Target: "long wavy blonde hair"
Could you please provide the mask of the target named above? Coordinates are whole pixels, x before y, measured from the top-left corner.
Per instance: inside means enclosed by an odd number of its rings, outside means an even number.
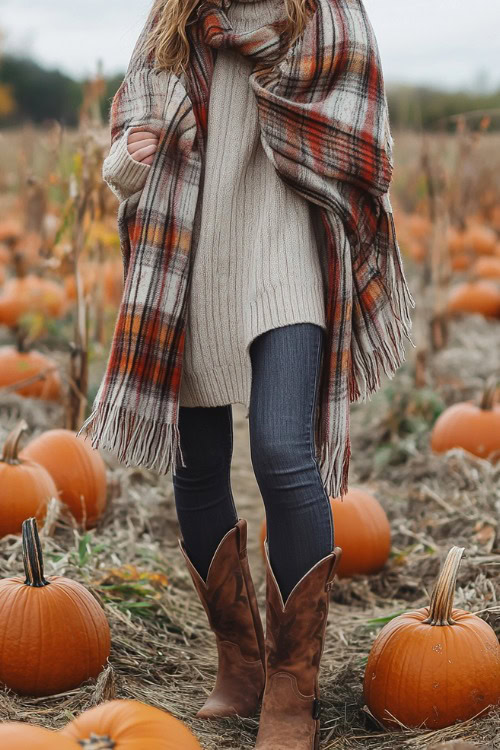
[[[178,75],[186,70],[189,61],[190,49],[189,41],[186,32],[186,25],[191,15],[204,0],[155,0],[149,18],[158,18],[146,37],[142,47],[142,53],[154,57],[154,70],[169,70]],[[283,31],[285,38],[289,37],[288,49],[303,31],[307,21],[306,0],[283,0],[285,8],[285,14],[283,24]]]

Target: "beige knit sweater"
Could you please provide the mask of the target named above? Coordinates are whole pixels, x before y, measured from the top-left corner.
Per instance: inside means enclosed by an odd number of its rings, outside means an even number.
[[[326,328],[324,304],[325,266],[320,252],[310,204],[285,184],[276,173],[261,144],[256,101],[248,79],[252,62],[234,49],[218,49],[210,93],[206,157],[202,198],[198,205],[192,247],[192,272],[179,405],[184,406],[215,406],[239,402],[249,408],[252,372],[249,348],[256,336],[270,329],[300,322],[311,322]],[[103,177],[121,199],[145,182],[149,167],[133,161],[124,143],[118,143],[104,162]],[[272,0],[234,0],[226,13],[236,32],[250,31],[274,19],[282,10],[282,4]]]

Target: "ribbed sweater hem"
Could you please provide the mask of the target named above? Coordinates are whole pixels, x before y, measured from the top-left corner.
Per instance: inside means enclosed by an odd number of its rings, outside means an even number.
[[[249,326],[245,345],[237,351],[232,352],[232,361],[222,362],[216,367],[205,369],[197,368],[196,374],[189,372],[184,366],[182,376],[182,396],[180,405],[190,407],[199,406],[212,407],[236,403],[241,403],[246,407],[248,416],[252,383],[252,370],[250,354],[250,346],[256,337],[267,331],[288,325],[307,322],[319,325],[326,330],[324,303],[324,293],[322,284],[301,285],[291,278],[284,285],[267,288],[251,301],[249,307]],[[212,388],[214,380],[217,384],[217,389]],[[213,396],[216,389],[217,396]]]

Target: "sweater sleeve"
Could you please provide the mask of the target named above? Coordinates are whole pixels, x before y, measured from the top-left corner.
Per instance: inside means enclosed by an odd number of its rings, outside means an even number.
[[[144,187],[151,165],[140,162],[133,158],[128,150],[128,138],[132,125],[125,130],[121,136],[114,141],[108,155],[104,160],[102,168],[102,177],[119,200],[124,200]]]
[[[134,126],[152,124],[153,109],[150,102],[158,100],[153,84],[156,79],[151,70],[151,60],[147,61],[143,46],[158,17],[158,9],[155,3],[150,12],[135,44],[127,69],[125,77],[114,96],[110,113],[111,147],[102,167],[102,178],[121,202],[144,187],[151,165],[142,163],[133,158],[128,151],[128,139],[130,131]]]

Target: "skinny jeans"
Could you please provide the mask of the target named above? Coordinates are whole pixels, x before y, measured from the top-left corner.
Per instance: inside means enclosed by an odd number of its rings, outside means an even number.
[[[332,551],[334,546],[333,518],[329,498],[323,485],[314,449],[314,416],[317,403],[321,358],[324,345],[324,330],[314,323],[297,323],[268,330],[254,339],[250,347],[252,378],[249,411],[249,435],[252,466],[265,509],[270,562],[284,601],[295,585],[313,565]],[[205,580],[212,557],[221,539],[239,519],[232,492],[230,474],[233,446],[232,404],[213,407],[179,407],[179,426],[181,447],[186,465],[172,474],[177,515],[186,550],[194,566]]]

